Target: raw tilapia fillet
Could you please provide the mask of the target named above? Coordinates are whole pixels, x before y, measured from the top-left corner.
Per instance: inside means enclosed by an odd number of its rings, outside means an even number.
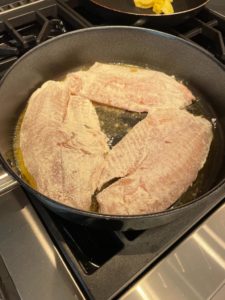
[[[130,111],[143,112],[149,111],[153,107],[159,107],[163,106],[168,107],[183,108],[191,104],[195,98],[188,88],[174,79],[173,77],[161,72],[134,67],[118,65],[96,63],[88,70],[71,73],[67,76],[67,80],[70,82],[71,92],[85,97],[92,101],[111,106],[116,107]]]
[[[160,109],[153,112],[135,126],[109,153],[106,159],[105,164],[98,186],[101,187],[103,183],[108,181],[113,178],[121,178],[98,194],[97,199],[101,213],[120,215],[128,215],[152,213],[162,211],[171,206],[192,184],[197,177],[198,172],[203,166],[207,157],[212,139],[212,127],[210,122],[203,118],[195,116],[184,110],[172,109]]]
[[[22,124],[20,132],[20,147],[23,155],[24,163],[29,172],[35,180],[37,186],[37,190],[47,196],[60,202],[80,209],[89,210],[91,203],[91,196],[95,191],[103,163],[105,155],[108,151],[107,141],[105,135],[101,132],[98,118],[91,102],[84,98],[70,95],[68,86],[64,83],[58,82],[48,81],[31,96]]]
[[[95,192],[103,166],[105,157],[109,150],[106,137],[102,131],[101,132],[99,121],[93,104],[87,99],[77,96],[72,96],[68,108],[68,112],[63,126],[64,130],[68,135],[68,139],[62,147],[62,166],[64,178],[63,186],[64,190],[64,197],[73,203],[74,207],[86,210],[90,210],[91,201],[91,197]]]

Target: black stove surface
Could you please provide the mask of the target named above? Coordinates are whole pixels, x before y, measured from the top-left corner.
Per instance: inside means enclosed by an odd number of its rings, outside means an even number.
[[[47,210],[37,201],[31,197],[31,201],[68,266],[87,298],[100,300],[115,298],[134,281],[151,267],[184,237],[186,233],[219,204],[219,200],[205,207],[204,211],[197,210],[191,217],[187,215],[167,225],[144,231],[130,232],[111,232],[97,231],[66,222]],[[18,2],[10,1],[0,1],[0,59],[0,76],[4,75],[5,71],[25,52],[46,40],[69,31],[94,26],[115,24],[115,22],[102,18],[87,6],[81,5],[82,1],[70,0],[65,2],[53,0],[40,1],[36,0],[23,0]],[[221,62],[225,63],[225,18],[208,9],[204,9],[197,17],[179,26],[165,29],[167,32],[196,43],[209,51],[218,58]],[[134,20],[124,20],[116,23],[118,25],[138,26],[151,28],[151,24],[144,18]]]

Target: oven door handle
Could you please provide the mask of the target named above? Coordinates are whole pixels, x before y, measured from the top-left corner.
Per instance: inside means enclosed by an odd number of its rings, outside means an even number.
[[[10,175],[4,170],[2,169],[0,169],[0,196],[12,190],[18,186],[19,186],[19,183]]]

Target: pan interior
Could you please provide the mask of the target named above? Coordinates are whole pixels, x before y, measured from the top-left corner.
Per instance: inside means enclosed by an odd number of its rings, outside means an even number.
[[[134,2],[133,0],[112,0],[114,1],[108,0],[90,0],[94,3],[105,8],[123,13],[142,15],[157,15],[151,10],[153,9],[142,9],[135,7]],[[172,4],[173,4],[174,9],[175,13],[180,13],[187,12],[194,9],[199,7],[199,6],[203,5],[208,1],[204,0],[174,0]]]
[[[203,116],[211,122],[213,126],[213,140],[207,160],[202,170],[200,171],[196,180],[193,184],[174,204],[171,208],[179,207],[185,204],[190,203],[198,197],[209,191],[215,184],[219,175],[221,167],[223,161],[224,143],[222,131],[220,124],[214,111],[205,95],[202,94],[192,86],[190,86],[187,81],[185,83],[190,89],[198,100],[186,109],[194,114]],[[146,117],[147,113],[141,113],[131,112],[94,103],[100,122],[101,128],[107,136],[109,140],[109,145],[111,148],[115,145],[140,121]],[[14,154],[12,163],[23,179],[31,186],[35,189],[35,181],[29,173],[24,164],[21,152],[19,148],[19,132],[25,109],[24,109],[17,123],[17,124],[14,136]],[[97,207],[95,203],[92,207],[93,211],[97,211]],[[64,76],[53,78],[56,80],[62,80]],[[88,69],[89,65],[82,68],[84,69]],[[74,69],[70,71],[75,71],[78,69]],[[178,80],[182,80],[182,78],[177,78]]]

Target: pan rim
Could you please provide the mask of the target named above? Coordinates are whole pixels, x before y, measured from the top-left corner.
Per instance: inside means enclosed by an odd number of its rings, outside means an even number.
[[[144,13],[138,13],[130,11],[124,11],[126,10],[120,11],[118,10],[105,5],[99,4],[98,1],[94,0],[89,0],[96,5],[97,5],[103,8],[114,12],[118,12],[122,14],[126,14],[130,15],[148,17],[165,17],[163,18],[169,17],[182,15],[186,13],[190,13],[194,11],[196,11],[200,9],[206,5],[211,0],[205,0],[205,2],[201,4],[196,7],[184,11],[176,12],[175,12],[171,14],[158,14],[148,13],[142,12]]]
[[[116,215],[97,213],[89,211],[86,211],[71,207],[50,198],[41,193],[33,188],[15,172],[7,161],[3,156],[1,152],[0,154],[1,162],[4,168],[23,186],[28,190],[30,190],[33,194],[37,194],[40,198],[44,198],[50,202],[50,203],[60,207],[67,211],[78,213],[81,215],[89,217],[94,217],[99,219],[122,220],[145,218],[152,217],[154,218],[164,215],[176,213],[176,211],[185,210],[187,206],[192,206],[210,196],[214,197],[215,194],[220,192],[225,183],[225,178],[214,187],[207,192],[188,203],[177,207],[165,210],[161,212],[133,215]],[[189,47],[194,48],[201,53],[206,56],[216,64],[220,68],[225,72],[225,66],[219,61],[209,52],[203,48],[191,42],[167,33],[156,30],[144,28],[135,27],[131,26],[101,26],[97,27],[93,27],[75,30],[56,37],[44,42],[41,44],[30,50],[16,61],[7,71],[3,77],[0,82],[0,91],[2,86],[9,75],[17,65],[29,56],[34,52],[38,51],[39,48],[47,46],[48,44],[67,37],[71,35],[81,34],[88,31],[116,30],[125,29],[131,31],[131,30],[143,32],[150,34],[162,36],[169,39],[174,39],[178,40]]]
[[[170,214],[176,214],[177,211],[185,211],[186,207],[198,205],[199,201],[203,201],[204,199],[209,197],[214,198],[215,194],[218,194],[218,198],[222,189],[225,185],[225,179],[224,179],[206,193],[197,198],[191,202],[181,205],[181,206],[154,213],[139,214],[131,215],[114,215],[82,210],[80,209],[69,206],[52,199],[36,190],[23,180],[19,175],[15,173],[2,156],[0,152],[0,157],[1,163],[4,167],[17,181],[22,186],[27,190],[31,191],[36,197],[39,197],[40,202],[45,202],[46,200],[50,203],[58,208],[62,209],[66,212],[68,211],[71,213],[79,213],[80,216],[91,217],[98,219],[109,220],[113,221],[124,220],[131,220],[143,218],[143,219],[151,217],[152,218],[158,218],[158,217]],[[224,197],[221,192],[221,201]],[[44,201],[40,200],[42,197]]]

